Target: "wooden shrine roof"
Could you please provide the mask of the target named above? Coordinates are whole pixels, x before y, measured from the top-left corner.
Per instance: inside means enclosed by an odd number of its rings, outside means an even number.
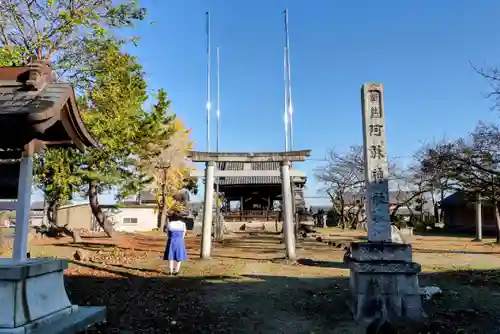
[[[279,176],[237,176],[233,177],[219,177],[219,185],[277,185],[281,184],[281,180]],[[235,171],[240,170],[244,170],[246,163],[253,170],[278,170],[280,166],[280,162],[252,162],[248,163],[240,162],[217,162],[217,169],[222,170],[231,170]]]
[[[267,176],[263,175],[261,176],[233,176],[219,177],[219,185],[223,186],[238,185],[281,185],[281,176]],[[280,162],[272,161],[268,161],[264,162],[251,162],[247,163],[241,162],[217,162],[217,169],[221,170],[242,171],[246,169],[262,171],[279,170],[280,166]],[[305,183],[307,179],[303,178],[297,177],[293,180],[297,183]]]
[[[71,147],[83,150],[87,147],[97,147],[98,145],[86,129],[77,107],[75,95],[73,88],[70,83],[57,82],[49,62],[41,60],[35,60],[26,66],[14,67],[0,67],[0,199],[12,199],[17,197],[17,191],[19,175],[20,159],[27,145],[31,143],[33,149],[36,153],[47,146]]]
[[[281,185],[281,178],[278,176],[238,176],[234,177],[219,177],[219,185],[223,186],[236,185]]]
[[[75,147],[82,150],[86,147],[97,146],[97,142],[93,139],[86,129],[78,110],[73,88],[70,83],[56,82],[50,63],[42,61],[35,61],[28,65],[20,67],[0,67],[0,148],[21,148],[32,140],[37,142],[36,149],[40,149],[45,145],[54,145],[70,147]]]
[[[310,156],[311,150],[302,150],[300,151],[274,152],[206,152],[190,151],[187,156],[194,162],[215,162],[218,171],[236,172],[229,176],[227,175],[217,177],[220,186],[245,185],[281,185],[281,179],[278,173],[269,173],[269,171],[279,171],[281,162],[304,161]],[[298,177],[293,176],[293,181],[298,184],[307,182],[305,175]],[[253,176],[244,175],[247,170],[258,171],[262,171],[262,173],[249,173]]]

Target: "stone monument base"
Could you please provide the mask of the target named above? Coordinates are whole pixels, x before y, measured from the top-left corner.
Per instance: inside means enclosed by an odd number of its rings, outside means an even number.
[[[392,243],[358,242],[360,243],[352,243],[350,256],[347,260],[350,271],[350,287],[351,299],[349,305],[356,321],[367,323],[371,323],[375,320],[394,322],[403,318],[419,320],[423,314],[418,278],[421,268],[419,264],[412,262],[412,252],[411,245]]]
[[[0,310],[0,333],[8,333],[12,334],[21,333],[49,333],[53,334],[62,333],[73,333],[84,330],[94,324],[105,321],[106,312],[104,307],[81,307],[71,304],[67,295],[64,284],[64,271],[67,267],[67,261],[58,259],[30,259],[22,263],[15,263],[10,259],[0,259],[0,299],[2,303]]]

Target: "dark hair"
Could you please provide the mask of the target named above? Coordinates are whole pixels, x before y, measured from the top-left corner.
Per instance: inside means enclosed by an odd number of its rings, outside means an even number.
[[[179,220],[183,220],[189,216],[189,214],[186,210],[182,210],[182,209],[180,210],[174,210],[169,214],[168,218],[170,221]]]
[[[185,218],[179,213],[175,213],[173,214],[168,217],[169,219],[169,221],[183,220]]]

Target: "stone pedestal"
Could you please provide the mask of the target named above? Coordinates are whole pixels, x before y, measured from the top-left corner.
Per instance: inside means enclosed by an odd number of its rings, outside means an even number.
[[[351,244],[351,254],[348,260],[348,265],[351,271],[350,278],[350,289],[351,295],[350,306],[356,321],[369,323],[376,319],[386,320],[391,322],[401,318],[410,318],[416,320],[422,317],[423,313],[419,288],[418,275],[422,269],[419,264],[412,262],[412,254],[411,245],[380,242],[361,242]]]
[[[67,262],[63,260],[49,259],[31,259],[21,263],[14,262],[10,259],[1,259],[0,264],[0,299],[2,303],[0,310],[0,333],[14,334],[19,333],[54,333],[73,333],[83,330],[96,323],[105,322],[105,307],[81,307],[71,304],[66,292],[64,284],[64,271],[67,267]]]

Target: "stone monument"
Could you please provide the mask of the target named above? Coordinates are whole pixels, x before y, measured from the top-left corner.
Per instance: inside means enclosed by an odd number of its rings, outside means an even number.
[[[27,259],[33,166],[33,154],[49,146],[77,148],[81,150],[98,145],[85,128],[76,105],[74,91],[70,84],[55,81],[50,63],[43,61],[34,61],[27,66],[17,67],[0,67],[0,199],[16,199],[16,220],[15,235],[12,258],[1,258],[0,263],[0,333],[18,334],[35,333],[71,333],[81,331],[93,324],[105,320],[105,308],[72,305],[65,290],[64,281],[64,271],[68,266],[66,260],[42,258]]]
[[[421,270],[420,265],[412,261],[412,252],[411,245],[392,242],[391,227],[389,211],[389,190],[385,124],[384,119],[384,109],[383,84],[369,83],[363,86],[361,92],[366,194],[366,203],[368,222],[368,242],[354,242],[351,246],[350,256],[347,261],[350,271],[350,289],[351,295],[350,306],[355,319],[360,322],[368,324],[376,321],[380,323],[392,322],[399,318],[407,318],[418,319],[423,315],[418,280],[418,275]]]

